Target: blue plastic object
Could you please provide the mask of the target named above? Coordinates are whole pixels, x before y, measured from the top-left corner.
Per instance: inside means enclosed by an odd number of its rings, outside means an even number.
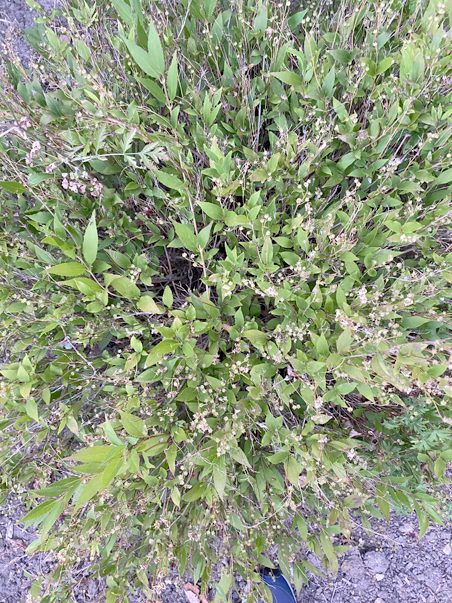
[[[262,568],[260,571],[261,578],[269,588],[272,594],[273,603],[296,603],[296,599],[290,584],[282,573],[280,569],[274,569]]]

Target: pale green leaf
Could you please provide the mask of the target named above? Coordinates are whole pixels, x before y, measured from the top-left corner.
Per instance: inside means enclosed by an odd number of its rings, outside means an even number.
[[[141,438],[147,436],[147,431],[143,420],[136,416],[130,413],[126,412],[120,412],[121,417],[121,421],[127,433],[132,436],[137,438]]]
[[[151,18],[149,25],[148,40],[148,48],[149,56],[156,74],[156,78],[164,74],[165,68],[165,63],[163,51],[161,41]]]
[[[223,220],[223,209],[219,206],[212,203],[206,202],[198,202],[198,204],[207,216],[215,220]]]
[[[173,474],[174,476],[175,474],[175,463],[177,455],[178,448],[173,443],[168,449],[166,452],[166,458],[170,469]]]
[[[152,314],[161,314],[165,312],[164,308],[158,306],[152,298],[148,295],[144,295],[137,301],[137,308],[142,311]]]
[[[191,251],[198,251],[198,241],[196,236],[194,233],[192,228],[184,224],[179,223],[175,222],[174,225],[175,230],[178,237],[185,248]]]
[[[322,91],[327,98],[332,98],[335,80],[335,71],[334,64],[333,66],[325,77],[322,86]]]
[[[114,279],[111,283],[112,287],[116,290],[119,295],[128,299],[132,299],[136,298],[140,296],[140,292],[139,288],[126,277],[119,277]]]
[[[27,415],[34,420],[37,421],[39,420],[38,408],[36,403],[33,399],[29,399],[26,403],[25,407]]]
[[[101,472],[100,474],[96,475],[87,482],[80,494],[76,502],[75,510],[79,508],[93,498],[102,488],[102,480],[103,476]]]
[[[21,183],[12,181],[0,181],[0,187],[7,191],[15,194],[19,194],[25,192],[27,189]]]
[[[84,258],[88,265],[92,265],[96,259],[98,250],[98,236],[96,224],[95,212],[94,210],[85,232],[83,240],[83,254]]]
[[[290,71],[285,71],[283,72],[272,72],[271,75],[290,86],[298,87],[303,85],[303,81],[302,77],[294,72]]]
[[[150,56],[145,50],[130,40],[124,38],[124,41],[135,63],[148,75],[155,78],[159,78],[159,75],[155,68]]]
[[[189,490],[187,491],[183,497],[184,500],[188,502],[192,502],[197,500],[203,495],[205,488],[205,483],[201,482]]]
[[[180,179],[175,176],[161,170],[157,170],[155,173],[158,181],[165,186],[170,189],[179,190],[184,187],[184,183]]]
[[[173,295],[171,290],[169,286],[166,286],[162,297],[162,300],[166,307],[171,308],[173,304]]]
[[[341,334],[338,338],[336,342],[336,346],[339,353],[345,352],[349,349],[351,344],[353,340],[353,336],[351,328],[347,327]]]
[[[83,265],[77,262],[69,262],[65,263],[59,264],[48,269],[47,272],[58,276],[69,276],[71,277],[78,276],[84,273],[86,269]]]
[[[177,52],[175,52],[172,59],[167,75],[166,83],[168,95],[171,101],[176,97],[178,82],[178,67]]]

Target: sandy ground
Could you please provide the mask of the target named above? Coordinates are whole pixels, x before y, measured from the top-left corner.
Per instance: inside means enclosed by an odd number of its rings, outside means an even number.
[[[398,603],[402,602],[435,603],[452,603],[452,525],[448,521],[445,527],[431,526],[422,540],[417,541],[418,524],[415,516],[397,516],[393,514],[389,526],[374,525],[376,532],[385,531],[384,537],[366,534],[360,529],[353,534],[350,550],[342,556],[339,573],[336,579],[324,580],[312,576],[309,587],[304,587],[298,598],[298,603]],[[25,598],[30,585],[40,572],[51,567],[51,559],[44,555],[27,556],[23,551],[34,538],[31,532],[24,532],[16,523],[25,512],[13,501],[9,501],[0,511],[0,603],[18,603]],[[30,66],[31,48],[20,39],[20,29],[32,26],[34,15],[23,0],[0,0],[0,49],[6,37],[10,36],[15,49],[25,66]],[[95,601],[103,584],[87,577],[73,597],[73,603]],[[161,593],[162,603],[186,603],[182,582],[177,580],[175,574],[168,582],[166,590]],[[56,5],[56,0],[40,0],[41,5],[48,11]],[[130,598],[130,603],[138,603],[144,599],[138,593]],[[318,566],[318,560],[312,554],[307,558]]]

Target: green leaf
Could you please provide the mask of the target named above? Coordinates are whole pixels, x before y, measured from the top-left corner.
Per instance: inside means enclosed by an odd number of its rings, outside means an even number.
[[[175,474],[175,463],[177,455],[178,450],[174,443],[168,449],[166,452],[166,458],[170,469],[173,474],[174,476]]]
[[[162,297],[162,300],[166,307],[171,308],[173,304],[173,295],[171,290],[169,286],[166,286]]]
[[[393,63],[393,58],[391,57],[387,57],[380,61],[377,68],[376,75],[379,75],[385,72]]]
[[[21,362],[17,370],[17,378],[20,382],[24,383],[28,383],[30,381],[30,377],[27,371]]]
[[[351,328],[347,327],[341,334],[338,338],[336,342],[336,346],[339,353],[345,352],[349,349],[351,344],[353,340],[353,336]]]
[[[428,516],[421,510],[416,509],[417,514],[419,522],[419,540],[424,536],[429,526],[430,521]]]
[[[348,496],[343,500],[343,504],[348,508],[357,508],[361,507],[364,503],[366,499],[366,496],[362,494],[356,493]]]
[[[223,457],[220,457],[217,463],[219,464],[214,464],[213,474],[214,484],[216,490],[221,500],[223,500],[224,491],[226,486],[227,480],[226,467],[225,462]]]
[[[179,190],[184,187],[184,183],[180,179],[175,176],[160,170],[156,170],[155,174],[159,182],[168,188],[172,189]]]
[[[328,559],[331,560],[332,558],[336,558],[333,545],[329,536],[323,531],[320,534],[320,538],[323,550]]]
[[[180,500],[181,498],[179,489],[175,486],[174,486],[171,491],[171,498],[174,503],[177,507],[180,507]]]
[[[70,477],[59,480],[51,485],[38,490],[31,490],[29,494],[34,497],[54,497],[59,496],[66,493],[74,486],[78,485],[81,481],[79,477]]]
[[[175,98],[177,91],[178,81],[178,77],[177,52],[175,52],[172,59],[170,66],[168,70],[166,83],[168,95],[171,101]]]
[[[304,10],[296,13],[290,16],[287,20],[287,22],[289,26],[292,31],[295,31],[296,27],[300,24],[307,12],[307,9]]]
[[[138,78],[141,84],[160,102],[165,105],[167,101],[164,93],[161,87],[158,83],[153,80],[145,78]]]
[[[40,504],[24,516],[20,521],[21,523],[24,522],[33,521],[38,518],[46,514],[57,504],[58,500],[53,499],[44,502]]]
[[[289,452],[283,450],[267,457],[266,460],[273,464],[278,464],[284,461],[285,461],[288,456]]]
[[[147,436],[147,432],[144,421],[138,417],[130,413],[126,412],[120,412],[121,417],[121,421],[127,433],[132,436],[137,438],[141,438]]]
[[[300,483],[298,483],[301,470],[301,466],[297,463],[295,458],[291,454],[288,458],[285,469],[288,478],[291,483],[298,489]]]
[[[113,279],[111,283],[112,287],[123,297],[128,299],[132,299],[136,298],[140,296],[140,291],[138,287],[127,278],[122,276],[117,278]]]
[[[93,213],[86,229],[83,240],[83,255],[87,264],[91,266],[96,259],[98,250],[98,235],[97,231],[95,215],[95,210]]]
[[[443,477],[446,467],[446,463],[443,458],[439,457],[435,460],[434,467],[434,471],[435,475],[439,478]]]
[[[155,346],[151,351],[146,361],[146,366],[150,366],[157,363],[164,354],[170,353],[177,349],[181,345],[178,341],[170,339],[165,339]],[[142,377],[143,375],[139,376]]]
[[[307,541],[308,535],[308,528],[306,520],[297,513],[296,518],[296,525],[301,536],[302,540]]]
[[[193,502],[197,500],[203,495],[205,487],[205,483],[201,482],[186,492],[184,496],[183,497],[184,500],[188,502]]]
[[[178,237],[186,249],[194,252],[198,251],[198,241],[196,236],[192,228],[184,224],[179,223],[175,222],[174,225],[175,230]]]
[[[233,446],[230,450],[230,454],[235,461],[245,466],[246,467],[251,468],[251,466],[247,457],[243,451],[239,446]]]
[[[327,98],[332,98],[333,96],[333,91],[335,80],[335,71],[334,64],[327,75],[326,75],[322,85],[322,91]]]
[[[104,461],[108,455],[112,453],[116,450],[121,450],[122,448],[115,446],[105,445],[100,446],[94,446],[85,448],[70,456],[67,460],[76,460],[85,463],[100,463]]]
[[[272,563],[270,559],[261,554],[258,558],[258,562],[265,567],[273,569],[275,569],[275,565]]]
[[[267,8],[267,4],[266,1],[260,9],[259,12],[256,17],[255,17],[253,26],[255,31],[260,31],[258,30],[264,31],[267,27],[268,19]]]
[[[116,10],[118,14],[123,20],[128,25],[132,27],[134,24],[134,18],[130,6],[123,1],[125,0],[112,0],[112,3]]]
[[[331,56],[341,64],[344,65],[348,65],[350,62],[352,58],[352,54],[351,52],[344,49],[335,49],[327,51],[332,55]]]
[[[13,181],[0,181],[0,187],[11,193],[18,194],[25,192],[27,189],[21,183]]]
[[[102,474],[102,489],[108,488],[108,486],[117,474],[119,470],[123,463],[123,458],[115,458],[110,462],[104,470]]]
[[[207,226],[200,231],[197,238],[199,245],[202,249],[205,249],[209,242],[210,238],[210,233],[212,225],[210,222]]]
[[[447,462],[451,462],[452,460],[452,449],[448,449],[448,450],[442,452],[441,454],[441,458]]]
[[[151,59],[150,54],[133,42],[127,39],[123,39],[133,59],[138,66],[148,75],[155,78],[159,78],[159,73],[155,68]]]
[[[131,266],[131,262],[130,258],[126,255],[120,252],[113,250],[106,249],[107,253],[114,262],[120,267],[126,270],[130,268]]]
[[[247,330],[243,332],[243,336],[250,341],[253,345],[258,346],[264,346],[268,339],[268,335],[262,331],[251,329],[252,330]]]
[[[439,185],[448,184],[452,182],[452,169],[448,169],[440,173],[436,180],[435,184],[439,186]]]
[[[249,224],[249,220],[247,216],[243,215],[236,214],[235,212],[231,211],[227,211],[226,214],[225,218],[225,222],[227,226],[238,226],[245,225]]]
[[[282,72],[272,72],[271,75],[290,86],[298,87],[302,86],[303,82],[302,77],[294,72],[290,71],[286,71]]]
[[[148,46],[149,56],[152,63],[155,71],[157,75],[154,77],[158,77],[164,74],[165,68],[165,63],[163,51],[160,39],[152,19],[151,19],[149,24],[148,41]]]
[[[25,407],[27,415],[31,418],[37,422],[38,422],[39,418],[38,410],[36,402],[32,399],[28,399],[26,403]]]
[[[69,276],[71,277],[78,276],[84,273],[86,269],[83,265],[77,262],[69,262],[65,263],[59,264],[48,269],[47,272],[58,276]]]
[[[162,307],[158,306],[152,298],[148,295],[144,295],[137,301],[137,308],[142,311],[152,314],[162,314],[166,311]]]
[[[379,508],[382,513],[386,519],[387,522],[389,522],[389,516],[390,506],[388,500],[385,486],[381,485],[376,485],[376,501]]]
[[[316,349],[319,354],[323,356],[328,356],[329,354],[329,345],[323,333],[318,339],[316,343]]]
[[[207,202],[198,202],[198,204],[207,216],[215,220],[223,220],[223,209],[217,205]]]
[[[230,516],[230,522],[232,526],[241,531],[245,531],[245,527],[242,520],[241,519],[236,513],[232,513]]]
[[[101,473],[91,478],[84,487],[79,496],[76,502],[75,508],[76,510],[93,498],[102,488],[102,481],[103,477],[102,473]]]

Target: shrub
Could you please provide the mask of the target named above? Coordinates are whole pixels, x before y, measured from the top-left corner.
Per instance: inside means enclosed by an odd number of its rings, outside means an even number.
[[[207,587],[222,556],[230,565],[216,584],[216,601],[226,601],[237,572],[253,582],[253,596],[269,595],[257,582],[256,566],[277,562],[299,591],[312,567],[301,553],[308,548],[322,558],[325,570],[337,572],[338,534],[348,536],[358,520],[369,528],[369,516],[388,519],[390,505],[416,511],[422,536],[431,521],[440,522],[444,501],[436,486],[452,457],[450,284],[452,280],[450,220],[452,129],[450,2],[314,2],[290,11],[288,3],[225,1],[75,0],[49,17],[42,16],[27,36],[41,58],[29,71],[12,59],[2,75],[1,317],[2,357],[0,457],[4,492],[27,493],[28,505],[40,501],[25,517],[26,525],[40,525],[39,537],[28,549],[53,551],[58,562],[40,601],[68,600],[71,570],[83,561],[95,575],[107,576],[106,601],[127,601],[128,587],[156,596],[173,562]],[[39,599],[40,579],[32,592]]]

